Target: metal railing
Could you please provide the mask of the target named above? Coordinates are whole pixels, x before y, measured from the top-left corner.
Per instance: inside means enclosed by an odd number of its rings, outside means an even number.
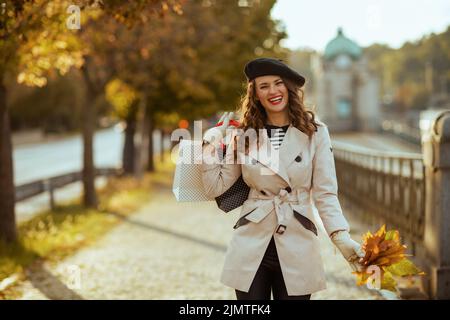
[[[45,192],[49,192],[50,200],[50,208],[54,209],[55,206],[54,201],[54,191],[59,188],[61,188],[77,181],[81,181],[82,177],[82,172],[78,171],[52,177],[31,182],[21,185],[15,187],[15,201],[18,202],[25,200],[38,195]],[[109,176],[113,175],[116,176],[122,174],[122,169],[114,168],[96,168],[96,176]]]
[[[425,190],[423,158],[421,153],[398,153],[375,151],[366,148],[350,146],[333,141],[333,150],[335,157],[336,169],[340,194],[364,220],[377,224],[386,223],[389,227],[397,229],[414,244],[422,242],[424,234],[425,206]]]
[[[421,145],[421,135],[420,128],[411,126],[406,123],[403,123],[399,121],[391,120],[384,120],[381,127],[384,132],[389,133],[398,137],[406,141],[417,145]]]

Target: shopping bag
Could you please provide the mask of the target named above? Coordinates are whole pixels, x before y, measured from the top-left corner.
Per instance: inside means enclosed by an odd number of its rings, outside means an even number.
[[[218,206],[222,211],[227,212],[239,207],[247,200],[250,191],[250,187],[246,184],[241,175],[233,185],[225,192],[221,195],[215,198],[215,200]]]
[[[178,158],[177,160],[173,182],[173,186],[172,190],[175,196],[177,201],[181,202],[188,201],[209,201],[211,200],[205,193],[202,181],[202,172],[201,168],[202,158],[202,141],[182,139],[179,144]]]
[[[225,192],[221,195],[215,198],[215,200],[218,206],[222,211],[227,212],[231,211],[236,208],[241,206],[247,199],[250,191],[250,187],[246,184],[241,175],[231,187]],[[226,153],[226,145],[222,144],[221,143],[222,153],[219,153],[219,158],[223,158]],[[240,124],[238,121],[231,119],[228,124],[239,128]],[[220,121],[216,126],[223,124]]]
[[[178,202],[189,201],[207,201],[211,200],[205,193],[202,180],[202,170],[201,166],[202,160],[202,141],[182,139],[179,144],[179,149],[178,156],[173,183],[173,192]],[[221,195],[215,198],[216,204],[222,211],[227,212],[231,211],[240,206],[247,200],[251,188],[246,184],[241,175],[231,187]],[[226,148],[223,144],[218,154],[221,161],[226,153]]]

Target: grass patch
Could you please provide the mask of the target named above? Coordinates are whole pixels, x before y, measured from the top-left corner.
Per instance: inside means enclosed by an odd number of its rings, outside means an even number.
[[[55,210],[43,212],[18,226],[18,239],[16,243],[6,245],[0,241],[0,282],[12,275],[16,275],[21,279],[25,279],[25,269],[35,263],[40,263],[44,261],[51,261],[55,262],[73,253],[80,248],[92,243],[110,230],[122,220],[118,216],[130,215],[151,199],[153,190],[162,187],[171,187],[174,165],[167,155],[165,163],[156,162],[156,172],[146,174],[139,180],[129,177],[111,177],[105,187],[98,191],[99,202],[98,209],[86,209],[80,203],[80,198],[69,203],[59,204]],[[7,289],[0,292],[0,299],[15,298],[14,290]]]

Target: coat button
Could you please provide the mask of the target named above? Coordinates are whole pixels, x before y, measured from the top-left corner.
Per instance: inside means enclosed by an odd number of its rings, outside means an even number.
[[[296,157],[295,160],[296,162],[300,162],[302,159],[300,155]]]
[[[260,192],[264,195],[266,195],[266,192],[262,190]]]
[[[284,189],[289,193],[292,191],[291,186],[290,188],[289,186]]]
[[[287,227],[284,225],[280,224],[277,228],[276,233],[281,234],[283,234],[285,231]]]

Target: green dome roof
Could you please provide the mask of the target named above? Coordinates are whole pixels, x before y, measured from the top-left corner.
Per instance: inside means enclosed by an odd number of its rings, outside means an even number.
[[[346,54],[350,56],[354,59],[358,59],[362,54],[362,49],[353,41],[344,36],[343,33],[342,28],[339,28],[337,36],[327,44],[325,50],[324,55],[325,59],[329,59],[329,60],[333,59],[340,54]]]

